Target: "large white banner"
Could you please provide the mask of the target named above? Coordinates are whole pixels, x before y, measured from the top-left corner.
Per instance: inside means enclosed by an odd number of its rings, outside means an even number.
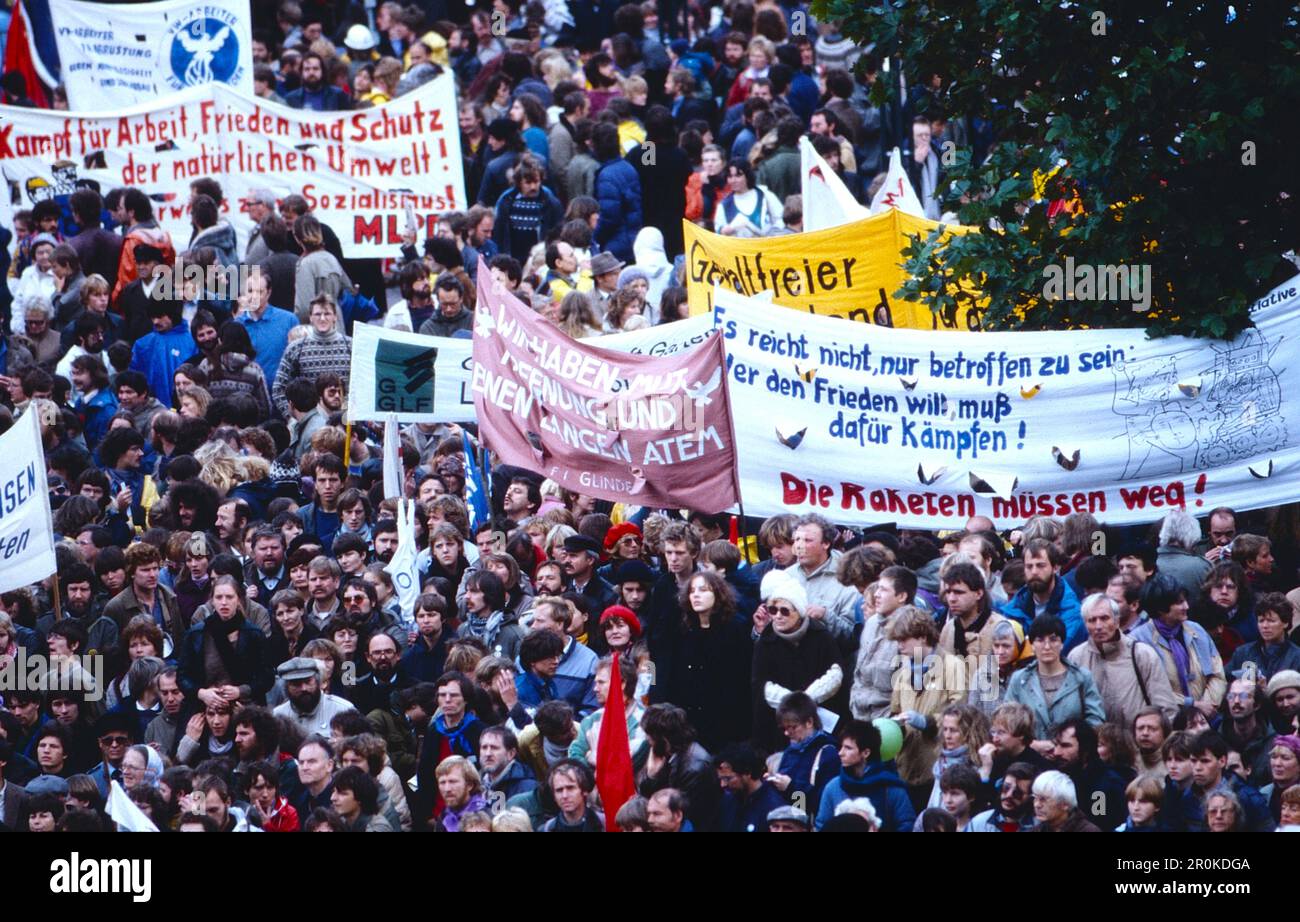
[[[251,24],[247,2],[227,0],[221,4],[191,0],[115,5],[67,0],[50,0],[50,9],[64,81],[71,109],[103,113],[112,112],[187,88],[222,83],[252,94]]]
[[[800,313],[715,288],[715,317],[726,337],[743,501],[747,515],[818,512],[840,524],[892,523],[919,528],[960,528],[972,514],[987,515],[1002,529],[1039,514],[1092,513],[1108,524],[1153,521],[1177,506],[1200,515],[1219,505],[1248,510],[1297,500],[1300,489],[1300,390],[1300,282],[1298,276],[1252,306],[1254,326],[1231,342],[1174,338],[1148,340],[1140,329],[936,336],[923,331],[891,329]]]
[[[383,421],[393,412],[399,422],[457,422],[476,421],[470,383],[473,375],[472,340],[420,335],[367,324],[354,326],[348,416],[355,421]],[[711,315],[701,315],[669,324],[599,338],[600,347],[641,355],[659,357],[671,355],[703,342],[714,327]]]
[[[401,244],[407,202],[413,207],[426,237],[433,234],[439,213],[466,208],[453,76],[449,72],[388,104],[351,112],[319,113],[279,106],[217,84],[193,88],[107,116],[0,106],[0,172],[16,188],[23,208],[50,197],[64,205],[80,181],[94,180],[103,192],[118,186],[137,186],[151,195],[156,216],[181,251],[191,238],[189,182],[206,175],[220,181],[224,192],[223,215],[235,228],[242,248],[253,227],[242,201],[252,189],[265,188],[279,196],[302,194],[317,216],[337,233],[346,257],[395,257]]]
[[[25,586],[51,575],[56,569],[51,511],[38,413],[30,408],[0,439],[0,593]]]

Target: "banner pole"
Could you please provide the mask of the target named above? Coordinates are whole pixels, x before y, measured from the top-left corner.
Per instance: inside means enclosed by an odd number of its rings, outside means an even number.
[[[64,616],[62,609],[60,587],[57,572],[54,577],[54,581],[52,589],[52,593],[55,617],[56,622],[63,620]]]
[[[352,437],[352,423],[350,420],[346,423],[345,430],[345,443],[343,461],[345,472],[348,472],[350,468],[350,448]]]

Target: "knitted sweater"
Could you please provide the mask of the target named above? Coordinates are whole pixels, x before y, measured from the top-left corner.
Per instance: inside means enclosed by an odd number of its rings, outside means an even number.
[[[346,387],[350,366],[351,339],[337,329],[329,334],[321,335],[313,327],[307,335],[290,344],[283,355],[272,389],[272,401],[284,417],[289,417],[288,401],[285,392],[290,381],[297,377],[306,377],[314,381],[320,374],[333,373],[340,375]]]

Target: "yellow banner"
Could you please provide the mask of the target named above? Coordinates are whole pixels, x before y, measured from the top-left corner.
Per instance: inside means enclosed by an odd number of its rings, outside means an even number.
[[[903,269],[901,252],[908,244],[908,235],[920,234],[923,240],[939,223],[892,210],[882,214],[822,231],[758,238],[721,236],[684,221],[688,299],[691,315],[712,311],[712,286],[719,283],[749,297],[772,290],[775,303],[792,309],[880,325],[918,329],[978,331],[980,310],[962,307],[952,316],[940,316],[922,304],[893,297],[908,276]],[[945,235],[972,232],[974,228],[948,224]]]

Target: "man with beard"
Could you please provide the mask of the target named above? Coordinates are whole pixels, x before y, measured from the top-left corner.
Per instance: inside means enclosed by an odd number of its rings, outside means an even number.
[[[1002,609],[1003,614],[1020,622],[1026,629],[1037,615],[1054,614],[1066,625],[1067,635],[1062,655],[1067,655],[1085,639],[1084,627],[1080,613],[1079,599],[1066,581],[1059,576],[1063,561],[1062,554],[1055,544],[1044,539],[1034,539],[1027,544],[1023,558],[1026,583]]]
[[[65,567],[59,577],[62,596],[63,619],[71,619],[87,633],[86,653],[106,651],[116,645],[120,629],[113,619],[103,615],[94,599],[94,573],[88,565],[78,562],[73,562]],[[44,637],[56,621],[55,611],[50,611],[37,618],[35,625],[37,631]]]
[[[316,384],[320,409],[325,417],[341,411],[343,407],[344,397],[344,387],[342,379],[338,374],[327,373],[319,376],[316,380]]]
[[[343,587],[342,598],[345,612],[352,619],[361,638],[367,638],[382,633],[390,637],[398,649],[393,655],[391,667],[395,670],[400,651],[407,645],[407,631],[397,624],[393,616],[379,607],[375,588],[360,577],[351,577]]]
[[[185,703],[185,695],[179,684],[178,671],[173,667],[168,667],[158,674],[153,681],[154,691],[161,705],[161,711],[149,724],[145,729],[144,742],[155,747],[161,753],[174,757]]]
[[[216,512],[221,498],[214,488],[200,480],[195,479],[172,484],[168,491],[168,497],[176,522],[176,530],[195,531],[211,531],[215,526]]]
[[[590,601],[592,611],[601,612],[618,602],[618,595],[614,587],[595,572],[601,552],[600,544],[592,537],[576,534],[564,539],[566,558],[562,566],[569,580],[569,588]]]
[[[72,343],[55,366],[55,374],[72,380],[73,374],[73,362],[78,358],[84,356],[101,356],[105,345],[105,335],[106,321],[96,316],[84,314],[72,323]],[[75,394],[80,395],[81,389],[74,381]]]
[[[374,553],[377,561],[386,564],[390,563],[398,545],[398,529],[397,522],[392,519],[381,519],[375,525],[372,532]]]
[[[325,79],[326,67],[321,56],[312,51],[302,57],[301,68],[301,86],[285,95],[285,105],[298,109],[305,109],[320,112],[328,112],[348,110],[352,107],[349,98],[339,88],[327,84]]]
[[[972,832],[1014,832],[1029,831],[1035,823],[1031,787],[1038,770],[1025,762],[1017,762],[1009,766],[1002,780],[998,806],[976,815],[966,830]]]
[[[489,804],[503,804],[517,795],[526,794],[538,788],[539,784],[532,770],[518,759],[518,742],[514,733],[505,726],[495,726],[483,730],[479,740],[479,770]]]
[[[298,657],[279,664],[276,675],[283,681],[287,700],[272,711],[275,717],[287,717],[307,736],[314,734],[328,736],[330,729],[330,721],[336,714],[353,708],[352,703],[336,695],[323,693],[320,684],[320,668],[314,658]]]
[[[413,684],[413,680],[398,672],[399,650],[397,643],[389,634],[380,631],[370,634],[366,647],[366,659],[371,671],[352,687],[352,700],[358,711],[365,716],[376,710],[387,712],[394,708],[394,693]]]
[[[1075,785],[1080,808],[1095,825],[1102,829],[1114,829],[1125,821],[1127,813],[1124,779],[1101,760],[1097,753],[1097,733],[1084,719],[1075,717],[1063,722],[1056,730],[1051,757],[1056,769],[1069,776]]]
[[[240,709],[234,716],[235,734],[234,740],[238,763],[233,772],[242,789],[245,775],[251,766],[261,760],[277,767],[279,771],[280,793],[291,798],[295,796],[298,785],[297,762],[286,754],[282,757],[280,750],[280,736],[279,725],[271,711],[260,706],[249,706]]]
[[[289,587],[287,568],[285,564],[285,545],[282,532],[270,527],[261,527],[254,532],[251,543],[252,560],[245,566],[245,581],[249,588],[248,596],[266,607],[276,592]]]

